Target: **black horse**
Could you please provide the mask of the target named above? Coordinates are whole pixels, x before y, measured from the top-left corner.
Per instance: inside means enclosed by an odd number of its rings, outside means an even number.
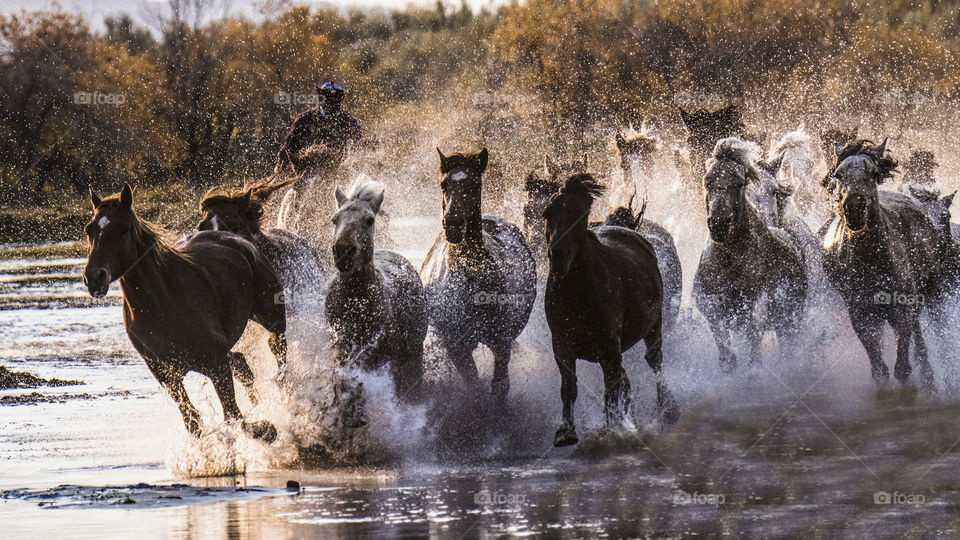
[[[530,172],[525,179],[524,186],[526,197],[523,209],[523,229],[538,268],[542,268],[546,261],[546,241],[544,235],[544,226],[543,213],[551,197],[557,193],[561,186],[560,178],[563,173],[570,174],[587,172],[587,159],[585,154],[582,159],[575,159],[568,163],[562,165],[548,154],[544,159],[543,166]]]
[[[939,235],[916,201],[907,195],[877,189],[896,169],[897,163],[888,153],[886,140],[878,146],[864,139],[837,148],[837,164],[823,181],[836,197],[835,216],[823,235],[824,265],[827,276],[840,292],[847,305],[851,323],[869,357],[873,377],[880,385],[889,381],[889,371],[882,358],[881,343],[884,322],[889,323],[897,336],[897,359],[894,372],[897,379],[906,383],[912,370],[910,362],[910,345],[913,340],[923,384],[932,384],[933,373],[927,358],[927,350],[919,324],[919,314],[926,303],[936,301],[941,278]]]
[[[463,379],[472,384],[478,382],[478,370],[471,354],[479,343],[486,345],[494,354],[493,395],[504,402],[510,389],[508,367],[513,342],[527,324],[536,295],[536,273],[534,260],[521,232],[516,226],[497,216],[481,214],[481,176],[487,166],[488,154],[487,149],[475,154],[457,153],[446,157],[439,149],[443,216],[443,230],[429,251],[420,271],[427,295],[429,314],[441,344]]]
[[[583,359],[600,364],[603,371],[605,390],[604,408],[608,424],[622,421],[629,410],[630,384],[622,365],[622,354],[642,339],[646,346],[646,360],[657,376],[657,402],[666,422],[676,421],[678,414],[675,402],[662,376],[662,323],[663,288],[655,252],[651,244],[636,232],[619,226],[588,227],[588,217],[593,199],[601,195],[604,188],[586,173],[570,177],[545,210],[548,244],[549,270],[544,301],[546,316],[551,332],[555,357],[561,376],[561,397],[563,404],[563,424],[555,435],[554,446],[565,446],[578,442],[573,416],[573,406],[577,397],[576,359]]]
[[[760,363],[760,348],[763,331],[773,329],[790,343],[795,336],[804,311],[808,285],[807,273],[801,243],[789,233],[781,229],[777,209],[777,189],[765,187],[763,173],[756,164],[756,146],[735,137],[719,141],[708,164],[705,180],[709,238],[703,251],[693,285],[693,298],[697,307],[708,321],[719,349],[721,370],[730,371],[736,366],[736,356],[730,346],[730,332],[735,331],[745,332],[750,344],[750,359],[753,364]],[[766,304],[766,319],[759,318],[759,307]],[[757,208],[768,208],[766,213]]]

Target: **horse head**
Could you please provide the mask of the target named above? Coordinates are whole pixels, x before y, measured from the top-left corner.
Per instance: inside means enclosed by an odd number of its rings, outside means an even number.
[[[446,156],[438,149],[440,164],[442,198],[443,226],[447,241],[452,244],[458,244],[472,236],[478,240],[481,233],[481,192],[482,184],[481,177],[488,164],[488,152],[486,148],[475,154],[467,153],[457,153]]]
[[[702,109],[689,113],[683,109],[679,109],[682,121],[689,133],[687,143],[690,148],[693,161],[699,172],[702,173],[701,165],[707,158],[717,142],[721,139],[729,137],[740,137],[744,135],[745,127],[739,106],[732,104],[727,107],[712,112]]]
[[[264,214],[264,205],[274,192],[301,179],[297,176],[277,182],[271,177],[256,182],[240,190],[230,190],[220,186],[212,188],[205,194],[200,203],[202,218],[197,227],[198,231],[213,230],[220,230],[232,232],[247,237],[259,232]]]
[[[641,169],[644,164],[649,164],[658,147],[657,139],[644,133],[633,136],[625,136],[618,130],[615,135],[615,141],[622,171],[625,179],[630,178],[634,186],[641,181]]]
[[[862,230],[876,219],[880,210],[878,186],[893,175],[898,163],[888,154],[886,138],[879,146],[868,140],[860,140],[835,148],[837,164],[823,183],[830,185],[836,197],[837,209],[849,229],[855,231]]]
[[[584,173],[571,176],[560,190],[551,200],[543,214],[546,221],[546,232],[551,273],[560,278],[568,272],[580,248],[583,236],[587,234],[587,223],[593,200],[603,193],[605,186],[597,182],[592,175]]]
[[[339,272],[350,273],[368,267],[372,262],[374,251],[374,234],[375,218],[381,208],[384,197],[384,187],[379,183],[362,176],[354,181],[347,194],[337,187],[335,193],[338,209],[333,217],[334,230],[333,255],[335,264]]]
[[[707,171],[704,180],[706,195],[708,229],[712,240],[719,243],[725,242],[735,234],[739,226],[744,223],[748,207],[747,186],[753,184],[762,190],[761,174],[756,164],[758,150],[755,144],[736,138],[726,138],[717,142],[711,157],[706,164]]]
[[[138,241],[136,227],[138,220],[133,212],[133,189],[125,183],[120,193],[102,199],[90,188],[90,195],[94,215],[84,228],[88,249],[87,263],[83,273],[83,281],[91,296],[98,298],[105,296],[111,283],[120,277],[138,261]]]

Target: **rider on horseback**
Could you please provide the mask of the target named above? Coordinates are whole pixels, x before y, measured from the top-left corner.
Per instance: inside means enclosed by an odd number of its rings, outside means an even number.
[[[348,146],[356,143],[362,138],[362,130],[358,121],[351,115],[340,108],[345,92],[339,84],[327,82],[317,88],[318,106],[307,110],[297,116],[278,153],[275,173],[280,174],[289,163],[296,173],[303,172],[304,168],[312,165],[331,166],[339,165],[345,157]]]

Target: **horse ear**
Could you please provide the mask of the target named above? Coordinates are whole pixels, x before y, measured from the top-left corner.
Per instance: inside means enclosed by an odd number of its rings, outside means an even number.
[[[880,145],[875,147],[871,151],[872,155],[878,160],[883,158],[887,148],[888,138],[884,138],[884,139]]]
[[[438,146],[436,149],[439,156],[441,171],[444,167],[444,165],[448,157],[444,155]]]
[[[338,185],[335,190],[335,196],[338,208],[343,206],[343,204],[347,201],[347,197]]]
[[[681,107],[678,107],[681,117],[683,123],[688,128],[692,125],[693,121],[693,116],[688,113]]]
[[[618,129],[615,135],[615,139],[617,148],[621,150],[626,146],[626,141],[625,139],[619,130]]]
[[[99,208],[102,203],[102,198],[96,194],[91,185],[89,189],[90,198],[93,209],[95,211]]]
[[[582,166],[585,171],[588,167],[588,159],[586,151],[583,155],[582,160]]]
[[[125,182],[121,191],[120,198],[121,206],[126,209],[131,209],[133,201],[133,189],[129,184]]]
[[[369,201],[369,203],[374,213],[374,214],[378,214],[384,199],[385,195],[385,191],[382,189],[375,193]]]
[[[953,199],[957,192],[955,190],[954,192],[941,198],[941,202],[943,202],[946,207],[949,208],[952,204]]]
[[[478,155],[479,164],[480,168],[479,172],[484,172],[488,164],[488,160],[489,154],[487,148],[483,148]]]

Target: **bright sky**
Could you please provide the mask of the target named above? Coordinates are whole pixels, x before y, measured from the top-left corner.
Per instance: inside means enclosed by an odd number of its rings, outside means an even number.
[[[105,16],[127,12],[137,19],[142,19],[146,14],[162,8],[167,0],[60,0],[60,5],[66,10],[83,12],[96,28]],[[354,8],[369,9],[396,9],[414,5],[433,6],[437,0],[290,0],[290,4],[300,4],[320,6],[337,6],[346,9]],[[41,9],[53,5],[52,0],[0,0],[0,12],[19,11],[22,7],[30,10]],[[256,6],[263,4],[263,0],[227,0],[228,13],[240,13],[250,16],[257,16]],[[474,11],[507,3],[507,0],[466,0]],[[451,9],[460,5],[460,0],[445,0],[445,4]],[[224,0],[213,0],[214,4],[221,5]]]

